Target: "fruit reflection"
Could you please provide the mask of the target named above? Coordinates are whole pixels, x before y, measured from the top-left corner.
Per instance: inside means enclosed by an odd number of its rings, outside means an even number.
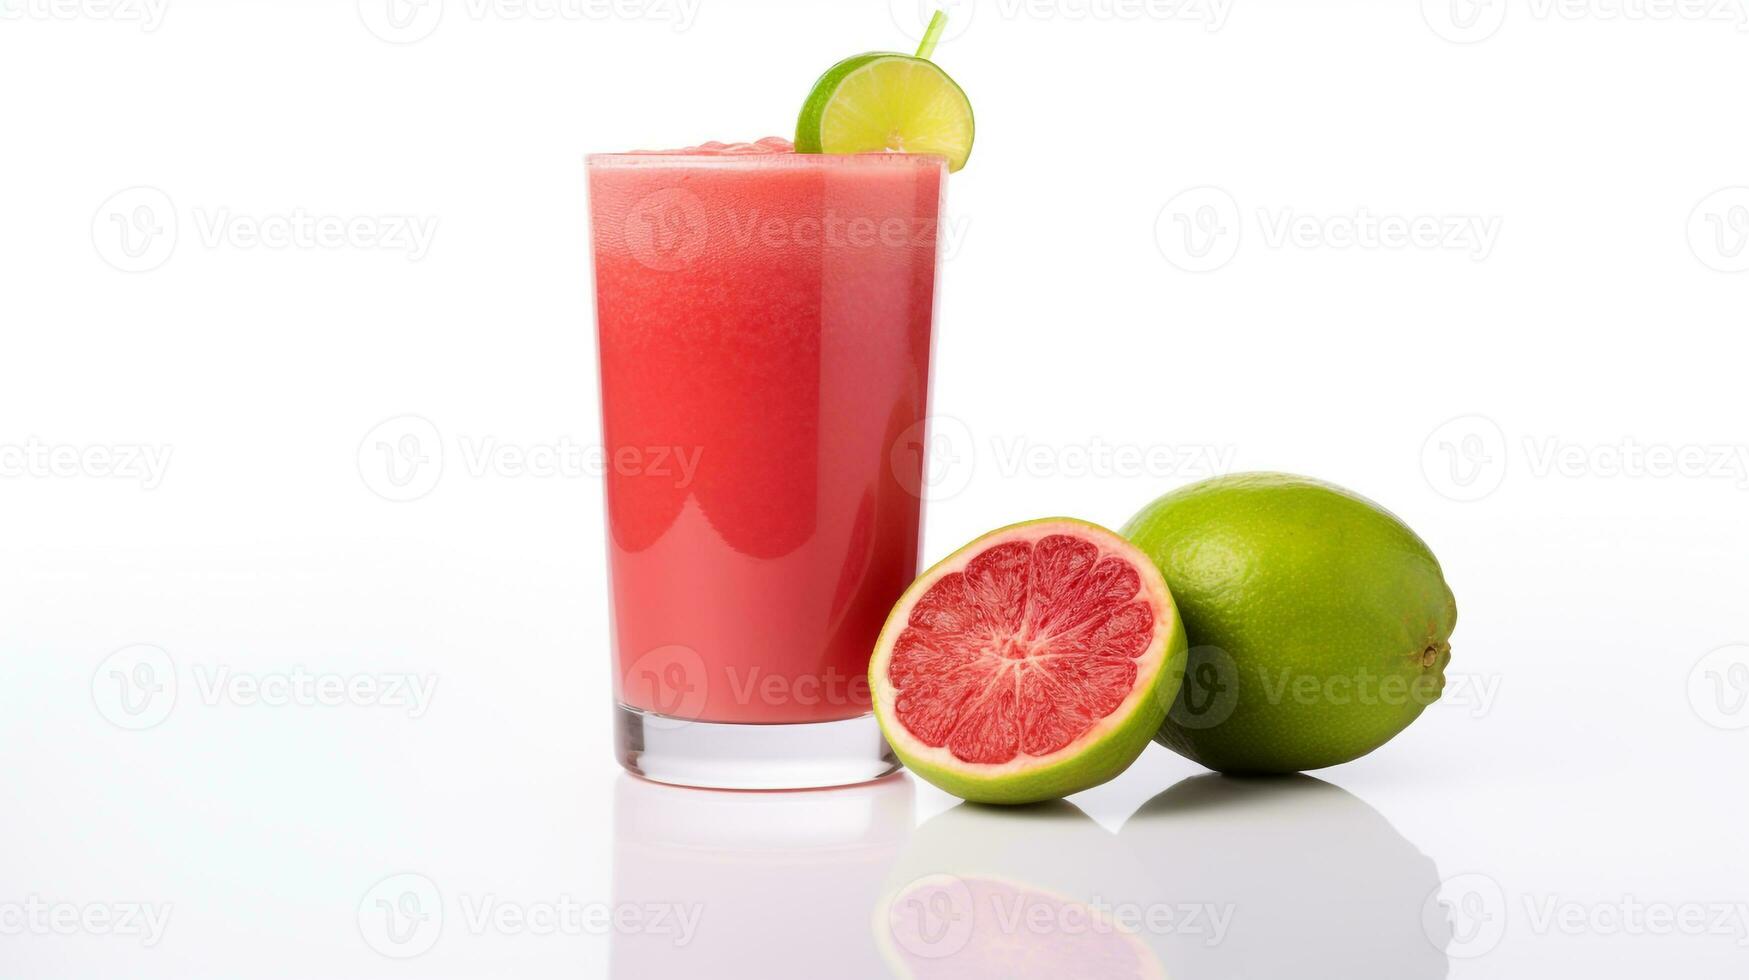
[[[1369,805],[1339,787],[1304,775],[1241,780],[1212,774],[1185,779],[1147,802],[1124,824],[1118,838],[1130,848],[1140,869],[1177,903],[1201,905],[1228,918],[1224,932],[1155,931],[1146,934],[1171,976],[1180,980],[1302,976],[1341,977],[1347,980],[1412,980],[1447,976],[1447,957],[1422,926],[1423,903],[1441,882],[1436,864]]]
[[[1027,980],[1031,978],[1163,978],[1157,959],[1136,931],[1137,912],[1149,901],[1147,882],[1133,874],[1133,862],[1114,836],[1069,803],[1057,802],[1001,809],[964,803],[928,821],[916,831],[875,910],[872,927],[895,975],[920,980]]]

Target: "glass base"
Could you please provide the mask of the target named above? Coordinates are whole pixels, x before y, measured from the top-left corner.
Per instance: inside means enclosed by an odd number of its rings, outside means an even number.
[[[874,780],[900,769],[900,764],[887,745],[872,714],[838,721],[797,724],[743,724],[690,721],[647,712],[616,704],[616,747],[620,763],[629,771],[655,781],[693,787],[752,790],[806,789],[850,785]]]

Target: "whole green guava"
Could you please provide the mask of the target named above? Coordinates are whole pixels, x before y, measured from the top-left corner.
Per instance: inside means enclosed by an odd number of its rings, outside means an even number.
[[[1210,479],[1173,491],[1140,510],[1121,531],[1159,566],[1174,597],[1191,645],[1185,681],[1155,740],[1210,769],[1232,773],[1279,773],[1318,769],[1350,761],[1376,749],[1408,726],[1443,690],[1457,606],[1437,560],[1424,542],[1396,516],[1358,494],[1310,478],[1278,473],[1244,473]]]

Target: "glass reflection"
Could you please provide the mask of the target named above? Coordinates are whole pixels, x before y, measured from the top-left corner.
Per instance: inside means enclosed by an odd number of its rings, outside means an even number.
[[[1424,924],[1423,906],[1441,882],[1436,864],[1369,805],[1345,790],[1309,776],[1243,780],[1211,774],[1186,779],[1149,800],[1125,823],[1119,835],[1149,879],[1173,902],[1226,918],[1221,930],[1156,930],[1145,934],[1171,976],[1183,980],[1303,976],[1416,980],[1448,975],[1444,939]]]
[[[851,788],[783,793],[711,791],[665,786],[622,774],[614,786],[614,880],[615,909],[666,910],[674,929],[612,930],[611,975],[632,980],[660,977],[767,978],[857,978],[883,975],[883,961],[869,926],[869,913],[915,822],[912,783],[902,775]]]

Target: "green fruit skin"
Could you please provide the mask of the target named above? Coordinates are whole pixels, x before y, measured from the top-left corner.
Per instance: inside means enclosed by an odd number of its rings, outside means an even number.
[[[797,153],[818,154],[822,152],[820,137],[820,123],[824,110],[843,79],[856,69],[879,58],[899,56],[897,52],[869,52],[846,58],[830,67],[815,83],[799,115],[793,144]]]
[[[1043,767],[990,777],[932,763],[904,750],[905,740],[896,736],[888,706],[876,703],[876,718],[894,751],[907,768],[940,789],[970,802],[1015,805],[1058,799],[1107,782],[1129,767],[1153,739],[1177,694],[1184,675],[1188,641],[1182,616],[1175,612],[1169,618],[1171,631],[1160,641],[1165,647],[1161,665],[1132,716],[1083,752]],[[1068,518],[1049,518],[1007,526],[985,534],[931,567],[919,579],[932,577],[935,570],[970,550],[982,550],[1011,530],[1039,523],[1076,523],[1112,534],[1099,526]],[[896,608],[883,627],[880,643],[887,644],[904,628]],[[869,677],[871,690],[879,691],[879,658],[871,658]],[[1174,601],[1168,588],[1162,592],[1168,604]]]
[[[1193,647],[1187,678],[1156,740],[1212,770],[1237,774],[1285,773],[1323,768],[1353,760],[1374,750],[1408,726],[1442,691],[1457,607],[1436,558],[1422,540],[1396,516],[1357,494],[1310,478],[1278,473],[1247,473],[1209,479],[1174,491],[1143,508],[1120,531],[1156,562],[1168,582]]]

